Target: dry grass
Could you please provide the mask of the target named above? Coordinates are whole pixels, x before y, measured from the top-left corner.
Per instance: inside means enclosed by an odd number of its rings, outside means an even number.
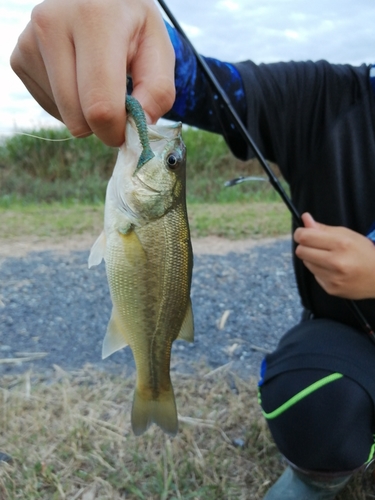
[[[153,425],[142,438],[135,438],[130,430],[129,418],[134,380],[102,374],[88,368],[80,372],[62,375],[58,369],[54,380],[41,381],[31,374],[2,378],[0,417],[1,432],[0,450],[12,456],[13,462],[0,466],[0,496],[1,500],[20,499],[138,499],[259,499],[280,469],[280,460],[255,403],[256,382],[246,383],[229,373],[204,377],[202,370],[196,378],[176,375],[174,383],[179,412],[181,416],[179,434],[171,440]],[[244,440],[244,449],[233,446],[232,439]]]
[[[0,500],[24,499],[53,500],[62,499],[77,500],[158,499],[209,500],[260,500],[269,486],[282,471],[283,464],[267,430],[256,401],[256,381],[245,382],[229,372],[221,371],[210,374],[206,368],[198,367],[195,378],[175,374],[174,384],[180,417],[180,429],[176,438],[169,438],[153,425],[141,438],[134,437],[130,429],[129,418],[134,383],[134,379],[100,373],[88,367],[81,371],[67,374],[56,366],[55,377],[45,381],[30,373],[20,376],[2,377],[0,393],[0,450],[10,455],[13,461],[0,464]],[[344,500],[361,500],[360,479],[356,479],[340,498]],[[243,441],[243,447],[236,447],[232,444],[235,439]]]

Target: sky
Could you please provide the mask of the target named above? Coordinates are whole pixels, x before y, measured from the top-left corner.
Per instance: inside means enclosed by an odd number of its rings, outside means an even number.
[[[252,59],[255,63],[295,60],[314,60],[325,59],[333,63],[347,63],[355,65],[375,62],[375,2],[370,0],[167,0],[167,4],[197,49],[204,55],[231,62]],[[31,0],[0,0],[0,135],[11,133],[15,130],[44,126],[55,126],[58,122],[48,116],[32,98],[16,75],[14,75],[9,65],[9,58],[19,35],[28,22],[32,8],[39,2]]]

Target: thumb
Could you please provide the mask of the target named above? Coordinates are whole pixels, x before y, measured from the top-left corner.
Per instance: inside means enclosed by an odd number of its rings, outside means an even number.
[[[317,229],[321,227],[321,225],[315,221],[311,214],[306,212],[307,213],[302,214],[302,216],[301,217],[305,228],[312,228]]]
[[[131,62],[131,72],[133,83],[133,90],[132,94],[141,104],[145,111],[148,123],[155,123],[162,116],[169,111],[173,105],[175,98],[175,87],[174,78],[175,56],[174,50],[162,18],[158,12],[158,16],[153,17],[149,16],[135,56]]]

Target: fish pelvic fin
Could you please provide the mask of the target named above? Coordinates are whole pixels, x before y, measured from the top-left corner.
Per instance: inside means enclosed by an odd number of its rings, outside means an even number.
[[[128,342],[125,334],[122,327],[118,312],[113,307],[111,317],[108,324],[107,330],[102,346],[102,359],[106,358],[115,352],[127,346]]]
[[[189,302],[184,320],[181,329],[177,338],[178,339],[184,340],[190,342],[194,342],[194,323],[191,299],[189,299]]]
[[[90,268],[94,266],[99,265],[104,258],[105,254],[106,244],[106,237],[104,231],[102,231],[102,232],[97,239],[93,245],[91,249],[88,261],[88,267]]]
[[[172,385],[170,385],[170,389],[162,392],[156,399],[149,398],[143,394],[138,387],[135,389],[131,417],[131,422],[133,431],[136,436],[142,435],[149,427],[153,422],[157,425],[166,433],[172,436],[176,436],[178,429],[178,423],[177,410]]]

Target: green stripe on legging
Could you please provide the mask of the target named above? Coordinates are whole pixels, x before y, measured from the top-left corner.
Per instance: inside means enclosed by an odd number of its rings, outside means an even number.
[[[373,459],[375,451],[375,442],[374,442],[370,450],[370,453],[368,458],[366,462],[365,463],[367,464]],[[374,434],[374,438],[375,440],[375,436]]]
[[[263,414],[266,419],[272,419],[277,417],[287,410],[295,404],[304,398],[322,387],[334,381],[343,377],[343,374],[339,373],[334,373],[317,381],[304,389],[295,395],[279,407],[273,411],[269,413],[262,411]],[[261,405],[261,396],[259,390],[258,397],[259,402]]]

